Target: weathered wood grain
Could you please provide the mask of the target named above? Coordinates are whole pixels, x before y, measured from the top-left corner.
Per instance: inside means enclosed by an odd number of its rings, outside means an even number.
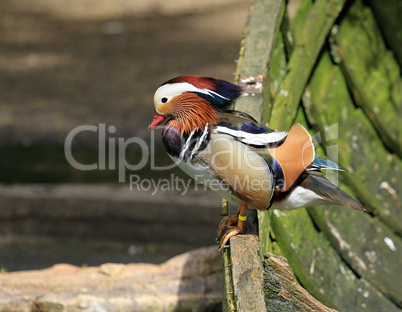
[[[259,254],[259,241],[258,237],[251,235],[243,235],[231,238],[231,245],[230,249],[232,265],[232,272],[236,307],[238,312],[259,311],[266,311],[263,288],[263,269]]]
[[[268,311],[294,311],[307,312],[311,311],[334,312],[337,311],[327,307],[318,301],[312,296],[297,282],[292,270],[285,258],[268,253],[266,253],[264,263],[264,288],[267,310]]]

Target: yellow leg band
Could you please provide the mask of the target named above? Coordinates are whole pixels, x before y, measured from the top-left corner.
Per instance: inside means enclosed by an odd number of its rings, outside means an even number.
[[[239,215],[238,218],[238,220],[242,221],[246,221],[247,219],[247,215],[243,216]]]

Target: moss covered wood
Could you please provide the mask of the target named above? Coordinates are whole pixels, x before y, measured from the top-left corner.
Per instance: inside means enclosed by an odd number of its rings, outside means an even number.
[[[402,277],[401,265],[402,253],[401,229],[402,213],[400,194],[402,187],[400,125],[402,99],[400,69],[394,53],[386,43],[376,19],[385,15],[379,11],[378,6],[358,0],[341,1],[319,0],[290,1],[286,6],[282,3],[273,20],[266,12],[272,1],[256,0],[252,7],[240,55],[238,74],[263,75],[263,90],[254,98],[249,97],[245,103],[241,103],[235,107],[250,113],[278,130],[287,130],[293,122],[298,122],[308,127],[316,140],[318,153],[338,162],[349,170],[348,174],[332,175],[333,179],[339,177],[340,186],[374,210],[374,214],[370,214],[347,210],[341,207],[315,208],[284,212],[278,211],[259,214],[261,247],[262,252],[271,251],[286,256],[299,281],[315,297],[332,308],[342,311],[399,311],[402,307],[400,281]],[[266,36],[270,41],[248,39],[258,35]],[[249,62],[254,66],[252,71],[245,71]],[[255,64],[249,57],[256,53]],[[273,28],[269,32],[266,25]]]
[[[288,63],[285,70],[286,74],[280,83],[278,92],[275,96],[270,111],[266,108],[264,117],[269,119],[270,127],[277,128],[289,128],[294,122],[301,96],[312,71],[318,55],[333,24],[344,6],[345,0],[316,0],[308,12],[303,11],[306,15],[299,19],[300,23],[300,30]],[[269,102],[265,104],[269,107]]]
[[[346,79],[355,103],[362,108],[372,126],[376,130],[376,134],[390,151],[402,158],[402,128],[399,120],[395,116],[402,113],[402,103],[393,98],[394,88],[400,85],[400,69],[392,51],[387,49],[379,28],[375,20],[372,10],[359,0],[352,4],[347,15],[343,18],[338,27],[334,27],[333,36],[334,40],[329,41],[335,45],[341,68]]]
[[[292,311],[307,312],[311,311],[334,312],[337,310],[328,308],[318,301],[299,285],[286,259],[267,252],[264,256],[264,289],[267,311]]]

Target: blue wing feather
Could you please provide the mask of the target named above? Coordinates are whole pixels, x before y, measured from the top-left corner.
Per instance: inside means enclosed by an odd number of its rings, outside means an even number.
[[[311,170],[319,170],[324,169],[342,171],[347,172],[347,170],[338,164],[331,160],[318,157],[315,157],[315,158],[312,163],[309,167],[308,169]]]

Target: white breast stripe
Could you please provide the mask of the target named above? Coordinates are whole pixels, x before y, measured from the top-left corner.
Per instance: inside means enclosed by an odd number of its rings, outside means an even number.
[[[201,146],[201,145],[205,138],[208,134],[208,123],[207,123],[204,129],[204,131],[202,135],[198,140],[194,148],[191,153],[190,159],[194,158],[193,157],[198,151]]]
[[[241,139],[241,142],[251,145],[263,145],[263,146],[271,144],[278,143],[284,140],[287,136],[287,132],[276,132],[256,134],[250,133],[243,131],[230,129],[226,127],[218,126],[214,131],[214,133],[218,132],[227,134],[237,138]]]
[[[191,132],[189,136],[185,142],[185,143],[180,153],[179,158],[182,160],[184,160],[184,156],[188,149],[190,145],[191,141],[192,138],[194,134],[198,129],[197,127],[196,129]]]

